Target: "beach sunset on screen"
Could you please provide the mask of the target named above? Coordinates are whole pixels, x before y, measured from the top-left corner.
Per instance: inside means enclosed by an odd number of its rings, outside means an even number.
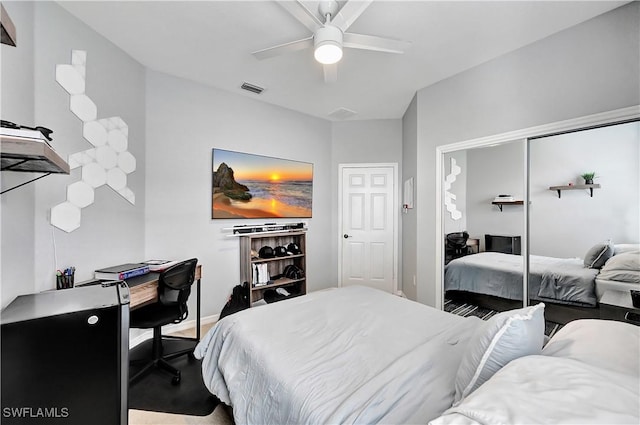
[[[313,176],[313,164],[299,161],[218,149],[213,149],[212,168],[214,175],[214,182],[212,202],[212,218],[259,218],[292,217],[307,218],[311,217],[312,186]],[[224,169],[225,164],[233,173],[233,179],[236,185],[234,190],[215,186],[216,174],[220,168]]]

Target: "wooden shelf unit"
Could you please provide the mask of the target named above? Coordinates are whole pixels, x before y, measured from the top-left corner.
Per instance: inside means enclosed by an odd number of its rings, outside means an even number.
[[[275,233],[250,233],[239,236],[240,250],[240,276],[241,282],[248,282],[250,286],[250,304],[264,298],[264,291],[282,287],[288,290],[294,296],[306,294],[306,231],[284,231]],[[284,277],[271,281],[267,285],[257,286],[252,285],[252,268],[253,264],[267,264],[270,277],[282,274],[286,266],[293,264],[303,270],[305,276],[297,280]],[[251,251],[259,252],[262,247],[268,246],[274,249],[278,246],[286,246],[291,243],[295,243],[301,250],[300,254],[269,258],[252,258]]]
[[[593,197],[593,189],[601,188],[600,184],[579,184],[577,185],[573,185],[553,186],[549,187],[549,190],[553,190],[557,191],[558,198],[561,198],[561,190],[571,190],[588,189],[590,192],[590,197]]]
[[[508,205],[523,205],[524,202],[521,200],[516,200],[512,201],[492,201],[492,205],[497,205],[502,213],[503,210],[503,206]]]

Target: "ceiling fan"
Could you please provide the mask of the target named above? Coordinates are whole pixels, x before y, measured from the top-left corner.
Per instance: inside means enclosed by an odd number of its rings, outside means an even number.
[[[342,57],[344,47],[391,53],[403,53],[409,47],[410,42],[368,35],[345,32],[374,0],[349,0],[340,8],[337,1],[321,1],[318,6],[319,13],[324,19],[324,23],[299,0],[293,1],[282,0],[277,3],[309,29],[313,34],[306,38],[256,51],[252,53],[259,60],[313,47],[315,59],[323,65],[325,82],[335,82],[337,78],[337,63]]]

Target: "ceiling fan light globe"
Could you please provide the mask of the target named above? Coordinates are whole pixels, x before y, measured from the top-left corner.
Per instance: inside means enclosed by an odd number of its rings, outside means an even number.
[[[329,41],[327,41],[316,46],[314,54],[315,59],[320,63],[327,65],[336,63],[341,60],[343,54],[341,46],[337,43]]]

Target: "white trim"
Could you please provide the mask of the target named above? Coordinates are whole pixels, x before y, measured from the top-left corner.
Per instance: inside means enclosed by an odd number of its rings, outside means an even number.
[[[188,320],[175,324],[168,325],[163,328],[163,334],[167,334],[182,331],[193,328],[195,328],[196,320]],[[153,330],[146,330],[141,334],[134,338],[131,338],[129,342],[129,349],[133,348],[143,342],[153,337]],[[204,325],[217,322],[219,319],[219,314],[203,317],[200,322],[201,326]]]
[[[443,247],[444,233],[442,215],[442,205],[443,157],[445,153],[519,140],[525,140],[551,134],[571,131],[628,120],[640,119],[640,105],[635,105],[630,107],[537,126],[500,134],[453,143],[436,147],[436,200],[435,204],[436,212],[435,234],[436,256],[435,277],[436,287],[435,294],[436,308],[442,309],[444,302],[444,293],[443,289],[444,279],[444,262]],[[525,188],[525,223],[524,248],[523,255],[527,256],[528,262],[528,207],[529,197],[528,188]],[[528,186],[528,175],[524,179]],[[528,165],[525,165],[525,173],[528,169]],[[528,158],[527,151],[524,158]]]
[[[398,163],[340,163],[338,167],[338,257],[337,261],[338,265],[338,287],[342,287],[342,233],[343,225],[342,219],[343,171],[346,168],[392,168],[394,177],[393,194],[393,247],[394,251],[393,258],[393,285],[392,292],[398,293],[398,276],[399,266],[398,262],[399,254],[399,244],[398,240],[399,236],[399,212],[400,208]]]

